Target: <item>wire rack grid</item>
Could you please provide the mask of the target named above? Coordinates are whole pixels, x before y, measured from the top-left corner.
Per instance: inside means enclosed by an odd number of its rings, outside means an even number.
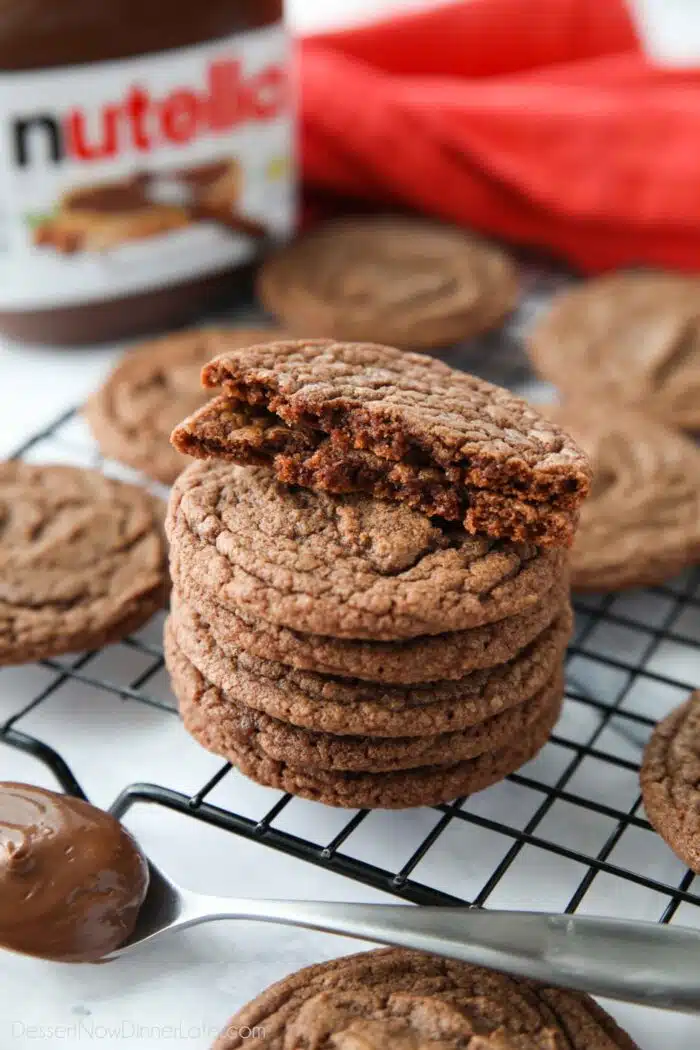
[[[576,601],[576,631],[567,656],[567,690],[563,717],[541,755],[505,782],[475,796],[404,815],[382,811],[338,811],[250,785],[235,769],[213,758],[197,786],[146,781],[130,782],[126,773],[106,803],[119,818],[141,803],[165,808],[417,904],[471,903],[477,906],[528,906],[545,910],[605,912],[626,916],[700,926],[700,884],[653,832],[645,818],[639,797],[638,770],[642,749],[655,722],[700,684],[700,569],[690,571],[667,585],[624,595],[591,596]],[[84,784],[49,732],[42,734],[42,714],[58,696],[89,692],[92,699],[81,707],[75,721],[90,722],[101,703],[128,707],[125,719],[144,706],[181,731],[163,667],[160,619],[107,651],[40,661],[16,696],[14,669],[0,670],[0,741],[42,762],[65,792],[92,795],[92,786]],[[32,462],[60,461],[100,467],[113,476],[130,477],[128,470],[101,458],[78,413],[71,411],[27,442],[16,454]],[[182,759],[192,781],[192,762]]]

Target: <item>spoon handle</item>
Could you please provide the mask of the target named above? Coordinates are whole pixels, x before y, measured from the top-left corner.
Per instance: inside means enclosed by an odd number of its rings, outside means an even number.
[[[686,1012],[700,1012],[700,933],[687,928],[587,916],[485,911],[459,906],[432,907],[273,900],[223,901],[217,901],[226,910],[206,918],[248,918],[325,931],[385,944],[419,949],[594,994]]]

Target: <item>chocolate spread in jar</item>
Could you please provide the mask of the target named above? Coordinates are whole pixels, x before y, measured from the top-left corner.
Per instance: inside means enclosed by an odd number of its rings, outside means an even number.
[[[148,864],[134,841],[115,818],[83,801],[26,784],[0,783],[0,947],[54,961],[75,962],[96,961],[124,943],[130,936],[148,888]]]
[[[282,24],[282,0],[207,0],[206,4],[160,0],[5,0],[0,6],[0,118],[7,147],[0,155],[4,202],[0,221],[0,331],[21,339],[57,344],[98,342],[180,323],[213,303],[235,297],[262,246],[293,233],[295,210],[293,161],[294,123],[289,87],[288,41]]]

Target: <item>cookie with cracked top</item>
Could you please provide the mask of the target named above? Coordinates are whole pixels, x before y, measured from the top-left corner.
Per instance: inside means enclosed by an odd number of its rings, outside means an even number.
[[[463,731],[518,707],[544,689],[561,663],[572,625],[572,614],[568,607],[548,629],[509,663],[489,670],[475,671],[456,681],[429,683],[420,687],[396,687],[299,671],[276,662],[252,656],[230,644],[223,648],[217,644],[199,611],[184,604],[174,594],[168,628],[174,643],[207,681],[238,704],[300,728],[340,735],[382,737],[421,737]],[[216,702],[224,715],[225,702]]]
[[[583,390],[592,402],[603,399],[634,408],[675,428],[700,431],[700,280],[695,276],[641,270],[606,275],[578,285],[560,294],[527,339],[528,352],[539,374],[554,383],[565,396],[579,397]]]
[[[558,707],[507,746],[451,765],[424,766],[406,770],[378,773],[336,772],[294,767],[269,757],[251,741],[229,748],[224,756],[246,776],[257,783],[312,801],[339,808],[404,809],[435,805],[477,793],[501,781],[537,756],[546,743],[560,713]],[[205,748],[215,754],[221,754],[217,730],[194,708],[181,700],[181,710],[187,731]]]
[[[356,1050],[361,1047],[392,1047],[399,1050],[558,1050],[640,1050],[634,1042],[590,996],[446,958],[406,949],[387,948],[352,955],[304,968],[273,984],[234,1015],[216,1041],[212,1050],[240,1050],[254,1031],[259,1050],[277,1050],[300,1046],[307,1050]]]
[[[143,489],[110,479],[95,471],[59,465],[34,465],[13,461],[0,464],[0,664],[24,663],[62,653],[92,649],[113,642],[145,623],[166,601],[169,587],[165,543],[162,533],[163,506]]]
[[[591,493],[582,509],[580,524],[571,555],[571,583],[576,590],[612,591],[630,587],[658,584],[700,559],[700,450],[695,442],[678,431],[634,411],[604,403],[576,400],[547,412],[571,433],[591,457],[594,474]]]
[[[504,250],[460,229],[411,217],[378,216],[329,221],[269,257],[258,273],[257,291],[264,306],[297,332],[346,340],[378,340],[412,350],[447,346],[497,326],[517,304],[519,288],[516,268]]]
[[[201,376],[206,387],[223,387],[223,393],[173,430],[172,442],[179,451],[203,458],[226,458],[242,464],[268,464],[282,482],[336,493],[363,492],[379,499],[400,501],[426,514],[462,522],[468,531],[548,547],[571,545],[580,506],[588,491],[591,472],[585,455],[567,434],[514,394],[427,357],[373,344],[339,343],[327,340],[279,341],[225,352],[205,367]]]
[[[535,607],[496,622],[466,630],[391,642],[333,638],[325,635],[305,633],[270,623],[221,606],[212,595],[208,595],[184,573],[175,569],[182,603],[196,609],[218,647],[228,655],[240,649],[255,657],[284,664],[298,670],[392,685],[413,685],[459,679],[473,671],[493,668],[510,661],[529,645],[559,617],[568,605],[569,587],[567,578],[559,579]],[[174,564],[179,560],[176,549],[170,553]]]
[[[174,426],[185,416],[192,413],[208,400],[200,385],[200,370],[211,358],[228,346],[243,346],[283,336],[278,329],[257,327],[229,329],[203,329],[174,333],[134,347],[119,360],[109,377],[89,399],[84,409],[85,417],[104,455],[128,465],[165,484],[170,484],[188,463],[169,443],[169,436]]]
[[[556,677],[553,692],[525,731],[516,724],[514,738],[497,750],[484,752],[471,758],[450,763],[443,754],[439,764],[379,772],[366,772],[318,769],[305,764],[310,749],[299,750],[299,765],[271,756],[261,745],[258,726],[261,720],[250,718],[241,732],[231,733],[231,725],[220,721],[222,698],[220,692],[208,685],[193,665],[186,662],[186,672],[181,672],[175,665],[172,648],[169,652],[169,665],[185,728],[203,747],[225,758],[255,782],[333,806],[352,808],[407,808],[435,804],[474,793],[502,779],[536,756],[546,742],[560,712],[563,689],[563,673]],[[268,722],[267,746],[271,748],[272,731]],[[312,734],[299,730],[295,736],[312,738]],[[287,744],[293,734],[288,733]]]
[[[565,569],[566,553],[468,535],[460,525],[436,522],[402,504],[377,501],[363,495],[335,496],[280,484],[268,470],[207,461],[194,463],[175,481],[165,526],[171,545],[171,572],[176,586],[185,577],[224,607],[289,628],[344,638],[395,640],[480,626],[538,606]]]
[[[539,691],[501,712],[465,728],[436,733],[424,725],[424,735],[375,736],[371,721],[352,735],[348,730],[326,732],[304,728],[266,713],[258,705],[246,706],[247,694],[224,691],[202,674],[180,645],[172,622],[167,623],[165,633],[165,655],[174,693],[180,700],[180,710],[186,727],[207,724],[209,737],[215,750],[223,756],[235,755],[239,747],[252,747],[270,759],[299,769],[319,771],[380,773],[407,770],[427,766],[451,765],[505,747],[524,736],[553,711],[557,715],[562,701],[561,665]],[[413,711],[404,710],[401,714],[407,729],[413,718]],[[323,697],[316,700],[317,707],[323,708]]]
[[[657,725],[645,750],[640,776],[644,808],[649,821],[674,852],[696,873],[700,873],[700,753],[700,691],[696,691]]]

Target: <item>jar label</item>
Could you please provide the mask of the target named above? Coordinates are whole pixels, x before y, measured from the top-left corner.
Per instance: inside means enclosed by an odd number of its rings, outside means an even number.
[[[292,231],[296,212],[293,107],[289,75],[289,42],[281,24],[186,48],[119,61],[38,71],[0,74],[0,119],[3,128],[0,155],[0,309],[21,311],[75,305],[136,294],[215,274],[251,259],[262,242],[286,238]]]

